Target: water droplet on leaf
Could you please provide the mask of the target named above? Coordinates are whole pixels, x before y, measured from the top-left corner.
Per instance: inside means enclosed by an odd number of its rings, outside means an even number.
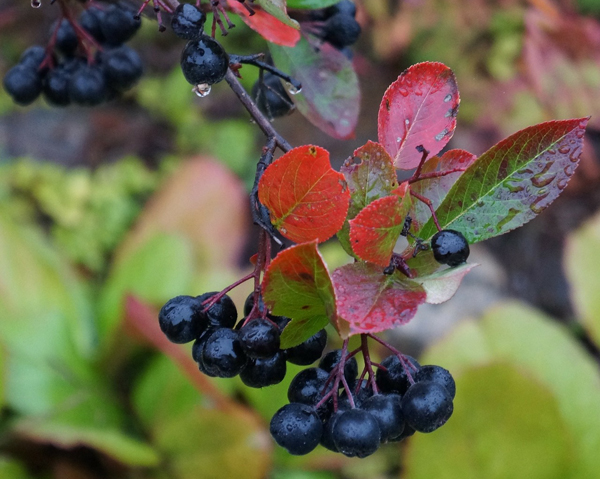
[[[451,94],[447,94],[444,98],[443,102],[448,102],[452,99],[452,95]]]

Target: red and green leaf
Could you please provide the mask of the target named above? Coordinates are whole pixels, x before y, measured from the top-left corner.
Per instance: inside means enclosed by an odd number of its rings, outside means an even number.
[[[523,225],[535,217],[554,201],[567,185],[578,164],[582,149],[587,118],[547,122],[524,129],[503,140],[486,152],[464,172],[448,193],[436,212],[441,228],[451,228],[462,232],[470,243],[481,241],[507,232]],[[425,240],[435,234],[436,228],[431,218],[417,234]]]
[[[479,264],[471,263],[452,268],[447,268],[443,270],[427,276],[417,277],[413,280],[422,285],[427,295],[426,302],[430,304],[439,304],[449,300],[456,292],[466,274]]]
[[[434,157],[428,160],[424,165],[421,171],[421,175],[425,176],[429,174],[440,174],[446,172],[453,172],[442,176],[428,178],[415,182],[410,185],[410,189],[416,193],[429,199],[432,203],[433,209],[437,209],[444,199],[448,192],[464,171],[453,171],[456,170],[465,170],[478,158],[474,155],[464,150],[454,149],[446,152],[440,157]],[[421,201],[415,200],[410,211],[413,222],[413,231],[418,231],[427,221],[431,216],[430,208]]]
[[[403,72],[384,94],[379,110],[378,123],[378,135],[379,141],[392,157],[396,168],[411,169],[418,165],[422,155],[415,147],[421,145],[432,155],[437,154],[448,142],[453,135],[456,125],[456,117],[460,101],[458,89],[453,72],[445,64],[434,62],[424,62],[412,66]]]
[[[338,3],[341,0],[287,0],[287,7],[291,9],[322,9]]]
[[[350,241],[354,252],[359,258],[385,267],[389,264],[393,250],[403,228],[406,216],[411,205],[411,196],[406,194],[403,199],[393,194],[374,201],[362,210],[354,219],[350,220]]]
[[[353,137],[358,118],[360,101],[360,93],[357,76],[353,68],[352,63],[343,53],[326,43],[317,51],[305,38],[301,38],[294,48],[283,47],[271,44],[269,46],[275,64],[279,68],[288,73],[302,84],[302,92],[291,97],[298,109],[309,121],[332,137],[342,139]]]
[[[397,272],[391,275],[382,274],[382,268],[373,264],[358,262],[337,269],[332,275],[335,290],[338,319],[339,326],[347,323],[347,333],[338,331],[342,337],[355,334],[380,332],[407,323],[415,314],[419,305],[426,301],[426,293],[422,286]]]
[[[264,301],[274,314],[290,317],[292,321],[284,330],[281,342],[282,348],[289,348],[301,343],[326,325],[330,320],[335,322],[336,314],[335,294],[330,276],[324,261],[317,248],[317,242],[312,242],[293,246],[279,253],[271,263],[265,275],[262,287]]]
[[[287,238],[298,243],[316,241],[323,242],[333,235],[343,226],[349,205],[350,195],[342,174],[332,169],[329,160],[329,154],[325,149],[315,146],[306,145],[295,148],[272,163],[265,171],[259,183],[259,200],[269,211],[273,225]]]
[[[381,145],[369,140],[365,145],[355,150],[353,156],[346,161],[340,171],[345,177],[350,193],[350,204],[347,217],[342,228],[338,233],[338,239],[348,254],[354,255],[350,242],[349,234],[350,230],[349,220],[353,219],[361,210],[373,201],[388,195],[398,186],[396,172],[390,157]]]
[[[290,19],[284,8],[283,12],[276,16],[264,6],[261,8],[254,5],[255,14],[251,16],[244,6],[237,0],[227,0],[228,5],[247,25],[258,33],[269,42],[288,47],[292,47],[297,44],[301,36],[298,24],[295,20]],[[275,7],[274,12],[282,12]],[[266,3],[264,1],[256,3]]]

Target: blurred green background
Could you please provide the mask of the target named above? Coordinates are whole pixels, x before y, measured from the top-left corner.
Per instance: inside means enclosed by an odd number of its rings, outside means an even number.
[[[481,153],[511,132],[542,121],[592,115],[580,167],[562,197],[538,219],[516,231],[474,247],[472,261],[482,264],[468,276],[457,296],[443,306],[425,307],[410,325],[387,334],[388,339],[424,364],[438,364],[452,371],[457,383],[454,415],[445,426],[432,434],[418,434],[401,444],[386,445],[366,460],[349,459],[321,448],[305,457],[293,457],[273,444],[268,432],[269,417],[286,402],[286,388],[298,367],[290,366],[284,383],[262,390],[250,390],[237,380],[213,380],[200,375],[186,348],[168,344],[157,328],[156,311],[169,297],[221,289],[249,270],[257,233],[249,217],[248,192],[264,139],[225,84],[216,85],[208,98],[196,99],[177,68],[183,43],[168,31],[159,35],[154,21],[147,19],[132,43],[146,61],[147,75],[129,95],[99,108],[50,109],[41,100],[27,108],[15,107],[3,90],[0,99],[0,479],[192,478],[351,479],[600,478],[600,213],[600,3],[594,0],[463,0],[368,0],[358,3],[363,34],[355,50],[354,65],[362,84],[362,109],[355,140],[339,141],[326,136],[296,113],[273,124],[293,145],[315,143],[330,150],[337,165],[368,139],[376,139],[376,114],[382,94],[403,69],[420,60],[443,61],[456,72],[462,99],[457,131],[449,147]],[[0,4],[0,74],[12,66],[26,46],[45,43],[57,9],[46,3],[36,11],[24,0],[3,0]],[[222,41],[228,50],[242,54],[267,50],[265,42],[233,16],[237,27]],[[349,260],[335,242],[321,247],[331,269]],[[243,84],[249,89],[258,76],[255,68],[243,67]],[[247,284],[231,294],[240,308],[249,290]],[[338,346],[332,329],[328,348]]]

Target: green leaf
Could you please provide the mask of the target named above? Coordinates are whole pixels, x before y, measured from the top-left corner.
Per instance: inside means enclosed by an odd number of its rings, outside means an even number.
[[[457,267],[445,269],[427,276],[419,276],[413,279],[422,286],[426,293],[426,302],[430,304],[439,304],[449,300],[456,292],[466,274],[478,264],[465,264]]]
[[[287,7],[291,9],[322,9],[338,3],[341,0],[287,0]]]
[[[468,414],[477,414],[482,407],[485,411],[506,406],[507,402],[524,400],[515,396],[540,395],[534,391],[546,389],[545,411],[550,411],[550,398],[555,402],[564,426],[562,434],[568,441],[560,447],[567,451],[568,471],[557,469],[558,475],[534,476],[502,473],[511,463],[503,457],[494,462],[499,469],[497,475],[490,476],[485,474],[473,475],[461,474],[467,467],[485,467],[476,461],[471,464],[464,463],[455,475],[451,474],[458,465],[452,457],[459,453],[454,444],[489,448],[500,447],[500,439],[495,440],[495,431],[509,421],[511,416],[504,416],[495,422],[480,420],[468,431],[460,428],[464,417],[460,412],[458,418],[452,418],[447,425],[431,436],[431,440],[441,436],[445,438],[443,446],[429,444],[429,436],[417,439],[407,458],[411,472],[410,479],[415,477],[535,477],[579,478],[600,476],[600,457],[597,453],[600,448],[600,375],[597,364],[569,334],[565,328],[545,316],[540,312],[517,303],[509,303],[491,310],[480,322],[465,321],[444,341],[434,346],[421,360],[421,364],[439,364],[450,370],[457,380],[456,412],[461,410],[463,377],[469,378],[477,369],[502,364],[515,369],[532,383],[532,387],[520,386],[520,390],[512,393],[498,391],[495,397],[491,397],[489,406],[479,398]],[[540,426],[532,427],[529,432],[516,429],[504,433],[505,441],[521,441],[524,433],[531,443],[544,444],[542,436],[549,433],[548,423],[540,418]],[[431,475],[420,475],[422,462],[417,463],[418,457],[423,457],[424,451],[417,451],[417,447],[435,451],[438,474],[433,474],[431,463],[427,469]],[[529,460],[539,457],[554,461],[552,455],[562,455],[550,444],[546,444],[546,449],[530,455]],[[494,384],[502,384],[495,380],[490,382],[482,378],[477,388],[467,384],[466,388],[484,390]],[[451,452],[440,457],[439,453],[446,450]],[[530,414],[536,414],[535,408],[529,407]],[[543,464],[538,464],[542,471],[546,471]],[[507,450],[509,446],[504,443],[503,448]],[[489,450],[486,457],[492,457]]]
[[[154,443],[161,451],[170,465],[170,472],[180,479],[194,479],[200,476],[213,479],[230,479],[234,477],[261,479],[267,475],[271,445],[269,434],[244,407],[225,410],[203,403],[203,399],[182,374],[165,356],[154,360],[134,387],[134,407],[149,430]]]
[[[292,99],[300,112],[313,124],[334,138],[344,139],[352,137],[357,123],[360,103],[360,93],[357,76],[353,68],[351,61],[346,58],[344,54],[326,43],[317,51],[303,36],[293,48],[270,44],[269,46],[275,65],[286,72],[302,84],[302,92],[296,95],[292,95]]]
[[[470,243],[481,241],[507,232],[525,224],[544,210],[565,188],[579,161],[587,118],[547,122],[524,129],[503,140],[486,152],[465,171],[450,190],[436,212],[440,224],[443,229],[451,228],[462,232]],[[431,218],[417,234],[424,239],[430,238],[437,230]]]
[[[600,344],[600,297],[598,293],[600,289],[600,215],[597,214],[569,237],[566,244],[564,261],[565,271],[569,279],[574,306],[578,313],[579,319],[597,344]]]
[[[281,349],[291,348],[300,344],[327,326],[329,319],[324,316],[319,316],[310,318],[293,320],[286,326],[281,335]]]
[[[548,389],[513,365],[501,362],[493,362],[487,365],[470,369],[457,378],[457,393],[454,412],[448,423],[433,434],[417,434],[411,439],[405,464],[407,479],[439,478],[485,479],[523,478],[534,479],[564,479],[574,449],[556,400]]]
[[[172,234],[158,233],[150,237],[129,255],[123,257],[115,263],[100,295],[98,310],[98,324],[101,337],[106,342],[105,347],[109,345],[123,318],[123,312],[124,300],[127,294],[132,293],[150,302],[157,304],[162,304],[170,298],[181,294],[188,289],[192,276],[192,252],[189,244],[185,238]]]
[[[326,266],[318,250],[316,242],[294,245],[279,253],[271,263],[265,275],[262,287],[264,300],[274,314],[290,317],[294,321],[284,330],[285,337],[284,347],[291,347],[302,342],[324,326],[327,321],[335,321],[336,315],[335,296],[330,276]],[[301,321],[302,325],[294,326],[290,333],[285,333],[295,321]]]
[[[30,477],[23,465],[16,461],[10,458],[6,457],[0,457],[0,479],[29,479]]]

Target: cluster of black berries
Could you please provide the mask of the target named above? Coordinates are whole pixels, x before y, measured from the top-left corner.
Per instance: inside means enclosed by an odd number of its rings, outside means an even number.
[[[322,24],[315,32],[322,40],[329,43],[336,48],[343,51],[348,47],[357,42],[361,32],[361,27],[355,18],[356,14],[356,6],[351,0],[341,0],[340,2],[330,7],[320,10],[316,10],[311,13],[312,20]]]
[[[254,305],[254,294],[249,296],[244,306],[245,318],[237,322],[237,309],[229,296],[223,295],[207,310],[203,304],[219,293],[211,292],[197,297],[187,296],[178,296],[170,300],[164,305],[159,314],[159,322],[161,329],[168,339],[176,343],[185,343],[195,341],[192,348],[192,357],[196,361],[201,372],[212,377],[230,378],[239,374],[243,383],[250,387],[259,388],[277,384],[284,379],[286,372],[286,361],[301,365],[309,365],[321,357],[327,338],[325,330],[320,331],[300,345],[286,350],[280,350],[280,333],[290,320],[286,317],[266,315],[249,319]],[[264,305],[260,300],[260,310],[266,313]]]
[[[307,454],[319,444],[333,451],[352,457],[365,457],[374,453],[383,443],[400,441],[418,431],[428,433],[444,425],[453,412],[453,399],[455,395],[455,383],[449,372],[438,366],[420,366],[417,361],[409,356],[388,356],[377,370],[375,382],[378,390],[376,394],[368,380],[357,381],[358,369],[355,358],[350,358],[343,366],[343,375],[351,393],[351,402],[345,388],[332,392],[334,371],[338,366],[342,351],[336,350],[325,355],[317,368],[311,368],[301,371],[293,380],[287,393],[290,403],[281,408],[273,417],[270,426],[271,433],[277,443],[295,455]]]
[[[203,29],[206,19],[206,15],[194,5],[188,4],[180,4],[176,9],[172,17],[171,26],[176,35],[188,41],[182,53],[180,63],[182,71],[186,80],[195,87],[198,94],[203,95],[210,91],[210,86],[221,81],[224,77],[229,66],[229,58],[227,53],[221,45],[213,38],[204,34]]]
[[[85,106],[95,106],[111,99],[118,94],[131,88],[139,79],[143,72],[143,65],[136,51],[122,44],[133,36],[142,24],[125,2],[98,7],[92,6],[82,12],[77,22],[64,18],[51,29],[53,33],[48,50],[41,46],[33,46],[23,54],[18,64],[8,71],[4,79],[4,87],[16,103],[23,105],[31,104],[41,93],[51,105],[66,106],[72,103]],[[89,50],[92,46],[98,49],[96,56],[89,56]]]
[[[467,240],[460,232],[453,230],[441,230],[432,237],[431,244],[432,251],[436,261],[442,264],[446,264],[452,267],[465,263],[470,253],[469,245]]]
[[[259,109],[265,116],[271,120],[287,115],[295,108],[294,104],[288,94],[279,77],[269,72],[265,72],[261,78],[254,85],[252,89],[252,96]]]

